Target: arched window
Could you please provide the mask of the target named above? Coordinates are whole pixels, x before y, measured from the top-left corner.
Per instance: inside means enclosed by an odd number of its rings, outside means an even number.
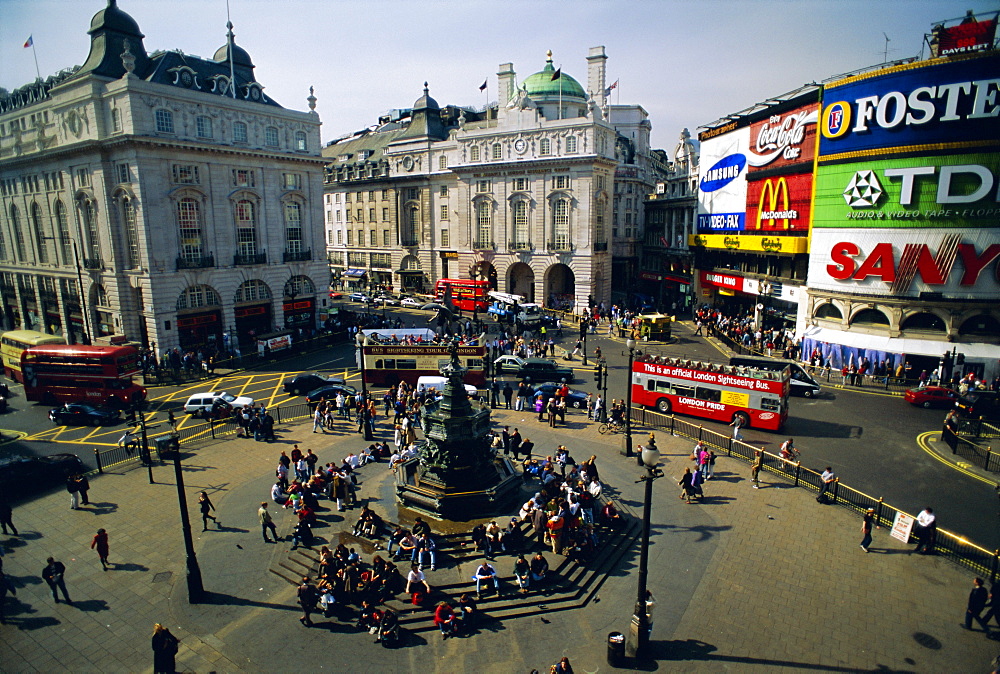
[[[221,305],[221,299],[217,291],[209,285],[195,285],[187,288],[182,292],[178,299],[176,307],[179,312],[181,310],[194,309],[207,306],[216,306]]]
[[[491,246],[492,231],[491,214],[492,204],[487,201],[480,201],[477,205],[476,209],[477,215],[477,233],[474,248],[487,248]]]
[[[979,314],[966,319],[959,328],[959,334],[965,336],[971,336],[989,338],[996,338],[1000,333],[1000,322],[993,316],[986,314]]]
[[[553,247],[558,250],[567,250],[570,244],[569,235],[569,202],[565,199],[558,199],[553,203],[552,212],[552,221]]]
[[[594,234],[593,241],[597,244],[606,244],[607,240],[605,224],[605,213],[607,206],[607,201],[604,199],[597,199],[595,203]]]
[[[125,232],[126,244],[126,264],[128,269],[138,269],[141,265],[139,239],[136,218],[136,210],[134,199],[128,195],[124,195],[121,200],[122,220]]]
[[[819,319],[842,320],[843,316],[839,308],[835,305],[831,303],[825,303],[816,310],[815,317]]]
[[[912,315],[903,320],[900,329],[904,331],[937,332],[942,333],[947,331],[945,321],[935,314],[928,312],[922,312]]]
[[[417,228],[419,213],[417,206],[411,205],[404,208],[404,217],[402,225],[402,245],[407,246],[412,246],[417,245]]]
[[[515,248],[525,246],[530,243],[530,234],[528,214],[528,205],[526,201],[519,200],[514,203],[513,209],[514,229],[514,238]]]
[[[97,226],[97,214],[95,201],[87,199],[80,202],[80,213],[87,238],[87,242],[84,252],[84,257],[88,257],[98,260],[101,258],[101,253],[99,236]]]
[[[41,209],[37,203],[32,203],[31,208],[31,219],[32,229],[35,237],[38,257],[38,262],[44,264],[49,264],[49,254],[47,244],[47,240],[44,235]]]
[[[889,326],[889,318],[880,310],[868,308],[861,311],[851,320],[851,325],[874,326]]]
[[[302,206],[297,202],[287,202],[284,206],[286,241],[286,251],[289,253],[297,254],[302,252]]]
[[[177,221],[180,238],[180,256],[185,260],[194,262],[203,257],[203,249],[202,228],[199,202],[193,198],[184,198],[177,202]]]
[[[10,205],[10,222],[14,237],[14,244],[17,260],[19,262],[26,262],[25,242],[19,218],[19,211],[15,205]]]
[[[299,275],[291,277],[286,283],[284,287],[284,297],[293,297],[305,294],[315,294],[315,286],[309,277]]]
[[[61,200],[56,200],[54,204],[54,211],[57,230],[57,239],[59,243],[62,260],[62,264],[68,266],[72,266],[72,241],[69,228],[66,210]]]
[[[248,200],[240,200],[235,205],[235,218],[237,249],[238,255],[248,257],[257,255],[256,238],[256,224],[254,203]]]
[[[254,302],[264,300],[271,299],[271,292],[269,287],[264,281],[257,279],[251,279],[241,284],[237,290],[234,299],[234,303]]]
[[[105,288],[100,284],[94,284],[92,288],[92,301],[95,306],[102,307],[110,307],[109,299]]]
[[[244,143],[248,142],[247,124],[243,122],[235,122],[233,126],[233,142]]]

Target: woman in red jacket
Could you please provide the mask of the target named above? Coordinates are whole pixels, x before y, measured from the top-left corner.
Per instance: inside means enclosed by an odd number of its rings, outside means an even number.
[[[442,639],[446,639],[449,636],[457,633],[457,624],[454,612],[450,605],[442,601],[437,604],[434,614],[434,623],[440,628],[442,635]]]

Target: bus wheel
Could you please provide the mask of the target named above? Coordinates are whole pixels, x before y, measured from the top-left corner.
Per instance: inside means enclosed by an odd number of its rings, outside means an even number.
[[[742,412],[737,412],[733,414],[732,421],[738,418],[741,419],[743,428],[750,428],[750,418],[746,413]]]
[[[671,404],[669,399],[663,398],[657,401],[656,406],[658,411],[664,414],[671,414]]]

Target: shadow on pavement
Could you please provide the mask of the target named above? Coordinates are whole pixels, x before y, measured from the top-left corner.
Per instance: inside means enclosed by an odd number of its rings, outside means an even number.
[[[202,604],[207,604],[231,606],[246,606],[275,609],[284,611],[301,612],[301,606],[291,604],[287,605],[256,601],[223,593],[206,591],[203,598]]]
[[[638,671],[655,671],[659,669],[659,661],[703,661],[717,663],[719,669],[723,668],[725,663],[741,663],[753,665],[809,671],[840,672],[853,672],[866,671],[884,673],[897,673],[912,672],[913,670],[894,669],[884,665],[879,665],[867,670],[797,661],[722,655],[714,645],[698,640],[689,639],[681,641],[650,641],[649,646],[649,655],[653,658],[642,661],[629,661],[629,667]]]
[[[708,525],[702,525],[687,527],[666,524],[664,525],[657,525],[652,527],[653,530],[671,530],[679,532],[693,532],[699,534],[699,538],[694,542],[699,542],[710,539],[717,534],[722,532],[731,530],[733,528],[728,525],[712,526]]]
[[[74,602],[73,606],[83,612],[97,612],[109,610],[109,607],[107,602],[103,600],[97,600],[93,599]]]
[[[149,571],[149,568],[143,565],[134,563],[111,563],[111,565],[115,571]]]

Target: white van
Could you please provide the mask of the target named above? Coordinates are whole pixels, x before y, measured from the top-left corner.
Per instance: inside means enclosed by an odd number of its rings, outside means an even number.
[[[418,378],[416,388],[418,391],[422,388],[426,390],[433,388],[440,394],[443,394],[444,388],[448,378],[441,376],[422,376]],[[468,384],[464,384],[468,396],[473,399],[477,399],[479,394],[478,390],[475,386]]]
[[[192,414],[196,416],[205,416],[211,413],[216,402],[224,403],[231,407],[253,406],[255,400],[249,397],[243,396],[236,397],[224,392],[208,392],[198,393],[191,395],[184,405],[184,411],[188,414]]]

